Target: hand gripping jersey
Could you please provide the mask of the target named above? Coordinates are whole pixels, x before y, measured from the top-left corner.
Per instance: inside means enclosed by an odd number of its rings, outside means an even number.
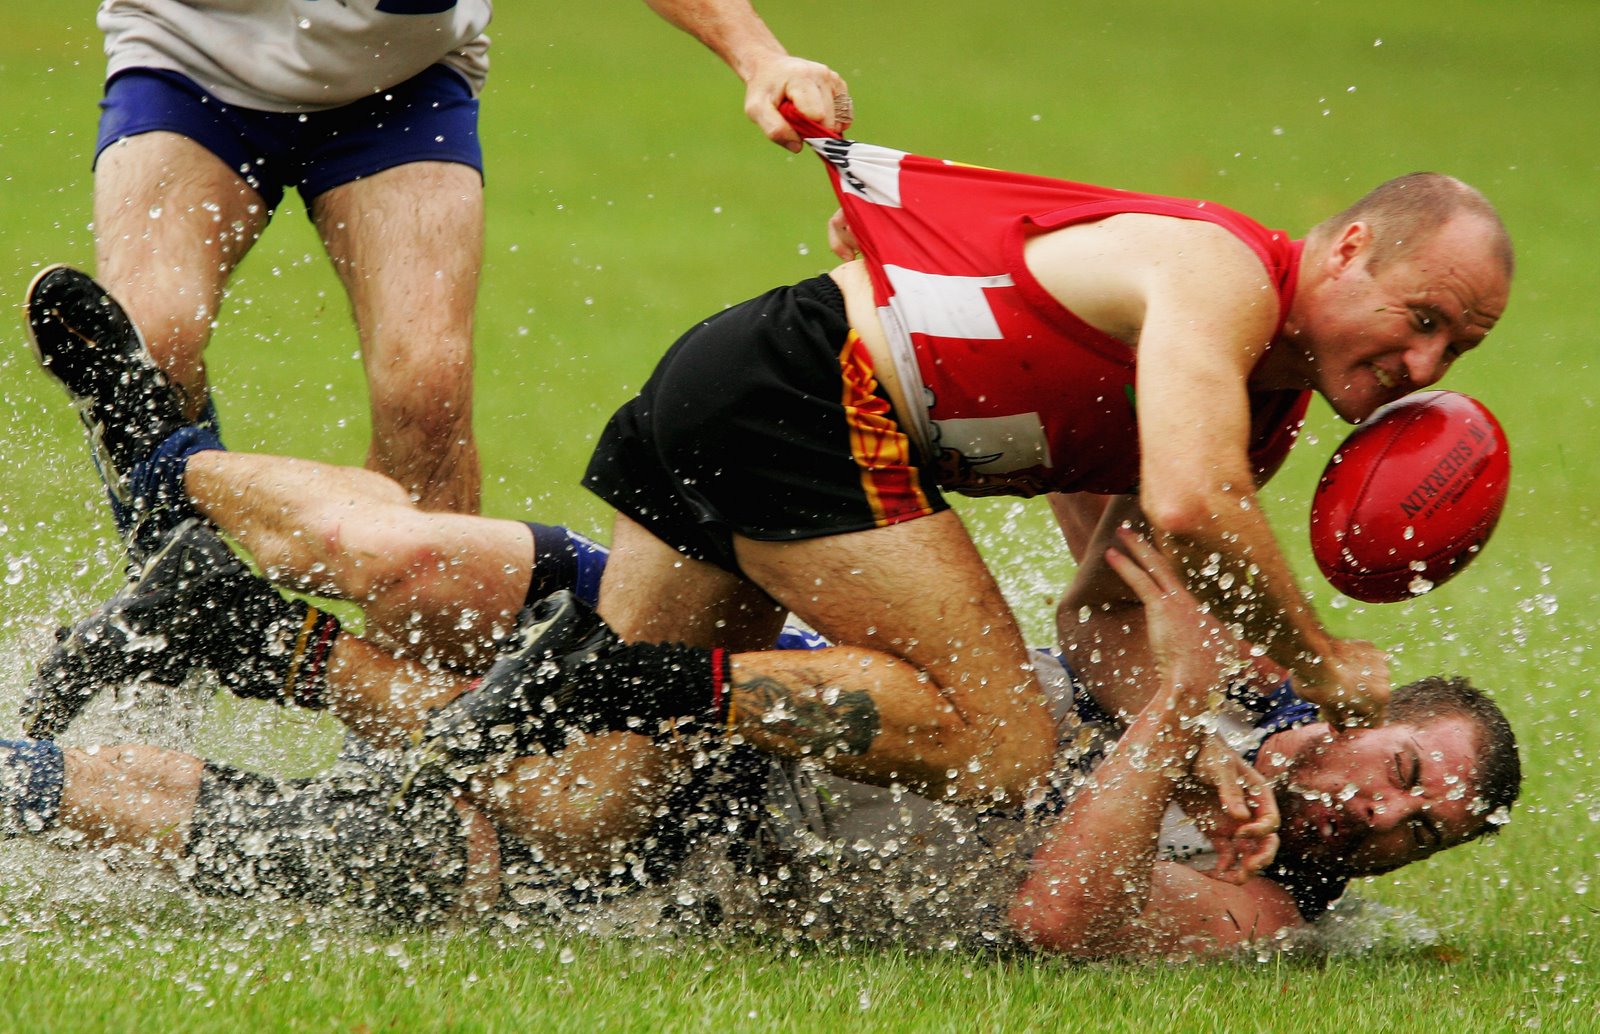
[[[1136,490],[1139,478],[1134,349],[1090,326],[1055,300],[1027,270],[1022,253],[1030,236],[1123,213],[1144,213],[1213,222],[1234,234],[1258,256],[1279,295],[1280,324],[1292,295],[1302,245],[1231,210],[1211,203],[1124,191],[950,162],[844,139],[784,107],[790,122],[826,163],[836,193],[870,271],[878,310],[902,384],[923,386],[925,410],[900,415],[915,439],[939,458],[941,487],[965,493],[1031,495],[1046,491],[1124,493]],[[1251,460],[1263,480],[1278,468],[1295,439],[1309,400],[1308,392],[1252,393]]]
[[[465,77],[475,94],[483,87],[488,67],[488,38],[483,34],[492,14],[491,0],[265,0],[102,0],[97,20],[105,39],[109,78],[129,68],[152,68],[180,72],[226,103],[263,111],[308,111],[338,107],[392,87],[441,62]]]

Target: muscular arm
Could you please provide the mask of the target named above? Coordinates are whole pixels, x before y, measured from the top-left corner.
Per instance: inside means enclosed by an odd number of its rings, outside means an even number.
[[[838,75],[824,65],[790,55],[746,0],[646,0],[649,6],[664,19],[698,39],[721,58],[746,84],[745,112],[771,140],[797,153],[804,145],[777,109],[780,102],[787,98],[806,116],[832,129],[844,129],[850,121],[850,108],[846,85]]]
[[[1184,719],[1198,713],[1190,694],[1172,694],[1144,709],[1097,771],[1093,781],[1074,797],[1032,859],[1029,872],[1011,905],[1010,920],[1021,938],[1037,947],[1086,957],[1118,953],[1117,936],[1144,913],[1151,901],[1156,843],[1162,819],[1199,738],[1196,730],[1184,728]]]
[[[1205,710],[1208,690],[1220,676],[1207,642],[1210,635],[1172,569],[1149,545],[1124,538],[1149,576],[1131,570],[1134,561],[1114,553],[1110,562],[1148,608],[1151,664],[1162,672],[1158,687],[1086,788],[1073,798],[1031,861],[1030,871],[1013,901],[1009,918],[1021,938],[1038,947],[1085,956],[1220,950],[1299,922],[1291,899],[1278,887],[1253,875],[1270,859],[1277,813],[1261,800],[1253,808],[1236,799],[1232,814],[1256,829],[1248,835],[1259,843],[1231,885],[1155,859],[1163,815],[1185,785],[1207,733],[1197,719]]]
[[[1292,672],[1304,697],[1335,712],[1372,718],[1380,716],[1387,697],[1387,667],[1379,650],[1331,637],[1298,587],[1260,506],[1248,446],[1251,430],[1249,379],[1272,339],[1278,319],[1278,298],[1256,257],[1224,230],[1206,225],[1173,227],[1172,220],[1118,216],[1100,234],[1051,244],[1052,233],[1029,247],[1028,264],[1054,294],[1100,328],[1137,340],[1139,358],[1136,384],[1142,461],[1138,506],[1160,548],[1175,561],[1189,585],[1217,616]],[[1073,594],[1073,607],[1121,606],[1129,594],[1097,567],[1094,548]],[[1068,263],[1097,260],[1092,276],[1062,272]]]
[[[1335,718],[1380,720],[1388,697],[1388,669],[1383,654],[1368,644],[1337,640],[1326,631],[1294,578],[1262,510],[1247,449],[1250,432],[1248,378],[1275,326],[1276,306],[1260,303],[1244,311],[1217,311],[1202,304],[1207,291],[1197,277],[1179,277],[1153,296],[1141,336],[1138,384],[1142,471],[1141,506],[1163,551],[1173,558],[1218,619],[1233,626],[1291,673],[1300,693]],[[1271,297],[1259,268],[1249,270],[1253,257],[1234,256],[1246,265],[1230,270],[1220,262],[1213,273],[1224,286],[1212,296],[1212,305],[1238,306],[1250,295],[1249,279],[1262,278],[1256,292]]]

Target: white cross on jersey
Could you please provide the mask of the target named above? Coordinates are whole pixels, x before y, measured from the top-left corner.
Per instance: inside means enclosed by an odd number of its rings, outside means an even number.
[[[1002,332],[984,293],[985,289],[1010,287],[1015,283],[1009,274],[986,276],[960,276],[922,272],[886,263],[883,269],[894,290],[890,302],[901,316],[900,323],[907,332],[947,338],[991,340],[1001,339]]]

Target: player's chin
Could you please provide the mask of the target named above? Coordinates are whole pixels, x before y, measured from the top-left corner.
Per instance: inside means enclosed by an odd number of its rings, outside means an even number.
[[[1352,392],[1346,397],[1332,403],[1335,413],[1349,424],[1361,424],[1384,406],[1405,396],[1409,392],[1396,389],[1381,389],[1365,392]]]
[[[1376,404],[1339,398],[1329,397],[1328,401],[1336,416],[1348,424],[1357,425],[1369,417],[1378,408]]]

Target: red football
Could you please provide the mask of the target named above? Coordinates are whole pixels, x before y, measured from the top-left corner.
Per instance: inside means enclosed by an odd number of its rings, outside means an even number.
[[[1343,594],[1369,603],[1395,602],[1419,595],[1455,575],[1481,550],[1499,518],[1508,491],[1510,471],[1509,446],[1499,422],[1479,401],[1458,392],[1437,390],[1413,394],[1380,409],[1355,429],[1331,456],[1313,498],[1309,528],[1314,556],[1326,579]]]

